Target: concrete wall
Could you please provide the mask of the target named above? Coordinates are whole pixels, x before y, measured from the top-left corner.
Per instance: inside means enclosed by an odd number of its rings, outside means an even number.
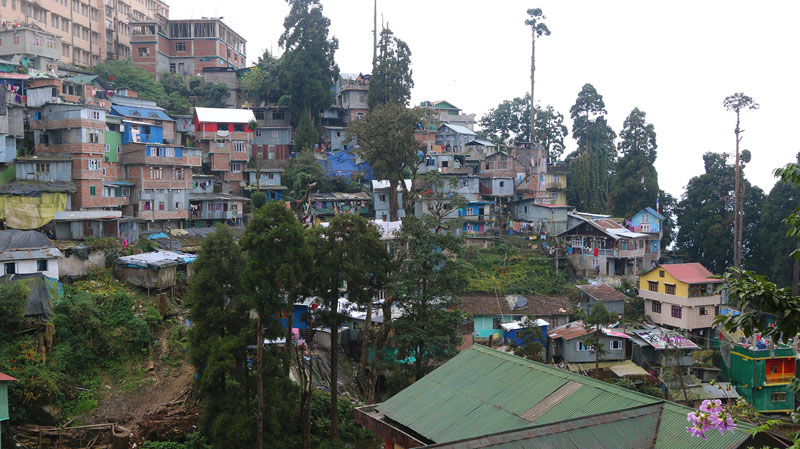
[[[85,260],[80,258],[73,254],[61,258],[59,266],[62,277],[79,277],[88,275],[93,269],[105,267],[105,252],[100,250],[90,251],[88,259]]]
[[[559,339],[560,345],[563,345],[561,349],[561,355],[563,359],[570,363],[576,363],[593,362],[597,359],[594,351],[587,350],[583,351],[578,351],[577,347],[579,342],[583,341],[585,337],[580,338],[576,338],[566,341]],[[625,360],[624,347],[624,340],[619,338],[612,338],[604,335],[599,339],[602,345],[607,354],[601,355],[600,361],[613,360]],[[619,350],[611,350],[610,344],[611,340],[621,341]]]
[[[38,269],[37,259],[28,259],[26,260],[12,260],[0,261],[0,266],[3,270],[3,274],[6,274],[5,264],[10,263],[16,264],[15,274],[27,274],[40,272]],[[41,272],[48,277],[59,279],[59,259],[53,258],[48,260],[48,270]]]

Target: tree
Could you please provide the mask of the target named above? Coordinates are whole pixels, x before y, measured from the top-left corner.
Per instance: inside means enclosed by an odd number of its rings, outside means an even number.
[[[570,114],[573,121],[573,136],[578,142],[578,150],[568,158],[570,185],[568,192],[569,202],[578,209],[596,213],[601,213],[607,210],[609,189],[609,175],[611,164],[614,159],[614,139],[616,135],[607,123],[605,117],[606,111],[603,98],[591,84],[585,84],[578,95],[576,102],[570,109]]]
[[[668,248],[676,239],[675,231],[676,223],[676,210],[678,202],[672,195],[660,189],[659,194],[660,206],[659,211],[665,217],[661,224],[662,230],[661,248],[664,249]]]
[[[414,357],[415,361],[406,365],[412,376],[419,379],[455,354],[462,340],[458,328],[461,321],[461,314],[456,308],[461,304],[456,295],[460,281],[457,266],[452,259],[461,249],[461,239],[451,234],[433,232],[432,216],[422,220],[408,216],[404,221],[398,239],[397,268],[391,276],[389,286],[390,295],[403,310],[403,315],[392,322],[391,326],[399,360]]]
[[[286,337],[286,348],[291,347],[293,314],[293,307],[299,289],[309,272],[311,251],[302,227],[293,214],[282,202],[272,202],[261,208],[256,210],[241,242],[242,250],[247,254],[247,260],[243,274],[243,283],[251,300],[251,304],[258,315],[256,347],[257,353],[257,375],[259,379],[259,412],[257,417],[258,447],[263,447],[263,416],[264,412],[263,391],[262,351],[264,338],[277,338],[282,333],[274,315],[287,310]],[[288,378],[289,370],[289,357],[284,360],[284,373]]]
[[[304,114],[316,127],[318,115],[334,101],[331,88],[339,77],[339,69],[334,60],[334,55],[338,47],[337,39],[328,37],[330,20],[323,15],[320,0],[287,0],[291,10],[284,20],[284,31],[279,39],[279,44],[284,50],[280,64],[281,69],[278,78],[281,91],[288,96],[293,124],[296,125]]]
[[[316,159],[313,150],[305,150],[300,152],[296,158],[290,160],[290,163],[285,173],[285,178],[286,186],[289,187],[291,194],[296,198],[301,197],[305,192],[308,185],[325,177],[325,171]]]
[[[366,161],[378,177],[389,181],[390,221],[398,221],[398,208],[396,192],[402,190],[406,217],[413,214],[411,192],[404,181],[406,174],[410,175],[412,183],[416,180],[418,168],[422,160],[420,146],[413,136],[419,126],[427,127],[433,120],[429,112],[421,108],[410,109],[399,103],[388,103],[386,104],[377,104],[374,108],[363,120],[353,123],[348,130],[348,135],[356,138],[359,145],[354,151],[358,156]]]
[[[246,338],[250,323],[247,304],[242,297],[243,292],[240,277],[244,264],[244,260],[229,228],[222,224],[203,241],[202,250],[193,265],[194,273],[187,302],[192,322],[189,332],[189,359],[196,371],[195,389],[202,400],[199,428],[215,447],[235,446],[238,442],[241,447],[251,446],[253,434],[247,429],[253,426],[249,404],[247,356],[245,349],[247,345]]]
[[[29,292],[28,288],[21,282],[5,282],[0,284],[0,337],[5,341],[10,341],[12,336],[21,329],[26,320],[24,313],[24,308]]]
[[[115,89],[130,89],[137,92],[139,98],[155,101],[163,100],[165,93],[162,85],[156,82],[152,74],[141,67],[134,67],[130,60],[107,60],[94,67],[94,72],[112,81]]]
[[[254,192],[251,197],[252,205],[254,211],[256,211],[267,203],[267,198],[266,193],[262,192]]]
[[[678,250],[688,255],[690,259],[701,263],[712,272],[720,273],[733,264],[734,180],[734,168],[727,163],[728,153],[707,153],[703,156],[705,168],[705,173],[690,180],[682,197],[676,208],[678,231],[676,246]],[[760,188],[751,186],[744,178],[742,182],[746,189],[746,195],[744,206],[745,227],[744,254],[746,264],[750,261],[751,256],[756,256],[756,233],[759,227],[759,218],[764,196]]]
[[[280,60],[275,58],[269,50],[265,50],[255,66],[251,67],[242,77],[239,81],[240,86],[251,95],[266,103],[278,103],[284,94],[279,85],[279,75],[281,68]]]
[[[338,374],[338,328],[343,318],[339,305],[340,285],[346,285],[350,300],[356,302],[371,301],[370,292],[374,291],[385,272],[385,250],[380,242],[379,231],[358,215],[335,215],[326,227],[313,228],[310,240],[313,251],[313,268],[309,283],[323,303],[323,307],[317,308],[320,321],[331,329],[330,377],[331,399],[331,427],[330,438],[334,440],[338,439],[338,419],[336,415],[338,395],[337,390]]]
[[[761,274],[766,276],[778,285],[792,288],[792,295],[799,296],[798,288],[800,269],[800,259],[793,258],[791,254],[798,246],[798,241],[790,237],[790,225],[786,220],[786,212],[791,210],[800,204],[800,186],[779,180],[774,186],[765,200],[760,219],[760,226],[758,232],[758,238],[765,260],[763,267],[753,267]],[[763,250],[769,247],[769,252]]]
[[[381,32],[377,58],[369,86],[367,99],[370,110],[374,109],[376,105],[394,103],[402,105],[407,105],[410,99],[411,90],[414,86],[411,67],[411,52],[407,44],[403,40],[396,38],[387,26]]]
[[[530,137],[530,97],[527,93],[524,97],[517,97],[511,100],[505,100],[482,117],[480,123],[482,134],[499,144],[512,145],[516,142],[528,142],[534,139],[548,151],[548,162],[556,162],[564,152],[564,139],[567,135],[567,129],[563,122],[564,116],[550,105],[544,108],[536,105],[535,138]]]
[[[543,357],[544,347],[541,343],[543,336],[536,317],[532,316],[525,316],[522,320],[522,327],[517,333],[523,332],[523,344],[514,348],[514,355],[538,362],[545,363],[545,358]]]
[[[229,89],[225,84],[217,83],[207,83],[203,82],[198,88],[192,90],[192,94],[201,98],[202,107],[215,108],[226,108],[228,107],[226,99],[229,95]]]
[[[166,96],[157,100],[158,105],[166,109],[168,114],[185,115],[189,113],[190,105],[188,98],[190,91],[183,77],[174,73],[164,73],[159,80],[159,82],[164,90]]]
[[[601,327],[610,323],[614,318],[601,303],[596,302],[588,315],[584,320],[584,327],[590,332],[584,340],[585,344],[591,347],[596,359],[595,375],[599,374],[599,362],[601,355],[608,354],[600,340],[603,335]]]
[[[656,157],[656,134],[654,130],[654,126],[646,121],[646,113],[635,107],[624,122],[618,149],[622,156],[617,162],[615,175],[611,181],[611,191],[609,196],[610,208],[612,214],[617,217],[625,217],[637,212],[646,207],[655,207],[656,201],[659,197],[658,176],[654,164]]]
[[[438,233],[451,231],[461,225],[461,221],[453,216],[454,212],[466,206],[468,202],[464,196],[458,193],[459,181],[456,177],[446,177],[441,175],[435,170],[424,174],[421,178],[422,183],[424,187],[420,193],[421,200],[424,208],[423,214],[431,216],[430,224],[433,231]],[[407,213],[407,217],[412,215]]]
[[[531,114],[529,123],[530,123],[529,127],[534,129],[536,121],[536,115],[534,91],[535,71],[535,43],[537,37],[548,36],[552,33],[543,21],[546,18],[540,8],[527,9],[529,17],[525,22],[525,24],[531,27],[532,35],[531,73],[531,83],[530,108]]]
[[[741,143],[741,133],[745,131],[740,128],[740,115],[742,111],[749,110],[754,110],[760,107],[751,97],[747,96],[740,92],[726,97],[723,103],[726,110],[736,112],[736,126],[734,130],[736,139],[735,156],[734,218],[734,237],[733,241],[734,251],[734,266],[741,269],[742,255],[743,200],[744,194],[741,190],[740,141]]]
[[[306,150],[313,151],[316,145],[318,145],[320,140],[320,134],[316,127],[313,125],[312,121],[307,115],[303,115],[300,119],[294,135],[294,145],[296,150],[302,151]]]

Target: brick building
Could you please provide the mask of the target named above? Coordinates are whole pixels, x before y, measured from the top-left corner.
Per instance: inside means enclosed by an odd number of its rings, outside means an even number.
[[[203,108],[197,107],[194,115],[195,131],[195,146],[201,150],[204,155],[203,162],[209,172],[214,175],[214,191],[218,193],[238,193],[242,191],[243,172],[246,167],[254,132],[249,127],[249,123],[256,120],[252,111],[247,109],[233,109]]]
[[[60,39],[57,50],[61,62],[82,66],[92,67],[107,59],[124,59],[131,56],[131,22],[139,22],[149,20],[168,20],[169,6],[161,0],[39,0],[35,2],[22,0],[7,0],[0,3],[0,29],[12,27],[18,24],[32,24],[39,28],[56,36]]]
[[[134,65],[139,66],[153,73],[177,73],[183,76],[195,76],[201,74],[205,68],[219,68],[230,67],[239,69],[245,67],[246,57],[246,41],[218,18],[206,18],[195,20],[152,20],[139,22],[132,24],[132,35],[131,39],[132,51],[131,57]]]

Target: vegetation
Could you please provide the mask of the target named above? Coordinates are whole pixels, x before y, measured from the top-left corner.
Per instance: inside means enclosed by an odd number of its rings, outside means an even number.
[[[517,294],[564,295],[570,294],[574,289],[568,281],[564,272],[556,273],[551,260],[541,255],[535,254],[526,254],[512,247],[503,245],[476,251],[467,251],[464,258],[460,262],[459,272],[465,277],[465,292],[478,292],[502,295]]]
[[[599,364],[600,358],[608,352],[601,342],[601,338],[603,334],[600,328],[614,321],[617,318],[610,314],[603,304],[596,302],[589,313],[584,319],[584,325],[587,330],[591,332],[587,334],[584,340],[585,345],[590,347],[595,356],[595,374],[599,373]]]
[[[624,121],[623,129],[620,133],[621,140],[618,147],[621,156],[616,165],[616,173],[612,179],[609,198],[611,214],[616,217],[624,217],[647,207],[654,207],[659,194],[658,177],[654,164],[656,159],[657,153],[656,135],[654,126],[646,121],[646,113],[635,107]]]
[[[370,110],[381,104],[390,104],[407,105],[410,99],[411,90],[414,86],[411,67],[411,52],[407,44],[402,40],[396,37],[387,26],[381,31],[377,57],[374,66],[372,77],[370,81],[367,100]]]
[[[516,142],[526,142],[531,140],[530,131],[530,94],[504,101],[483,116],[480,121],[481,133],[496,143],[512,145]],[[548,151],[548,163],[553,163],[559,160],[563,154],[565,146],[564,139],[567,135],[567,127],[563,124],[564,116],[550,105],[543,108],[537,104],[535,118],[535,141]]]
[[[536,115],[534,90],[535,84],[535,49],[536,37],[540,38],[543,36],[548,36],[552,33],[544,22],[546,18],[540,8],[533,8],[526,11],[529,17],[524,23],[531,27],[532,35],[531,71],[530,113],[529,128],[534,127],[536,122]],[[535,139],[536,136],[531,136]],[[530,141],[535,143],[535,140]]]

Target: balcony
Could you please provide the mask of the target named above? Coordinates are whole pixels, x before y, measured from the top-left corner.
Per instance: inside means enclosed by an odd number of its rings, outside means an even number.
[[[720,295],[716,295],[701,297],[696,297],[688,298],[671,294],[656,292],[644,289],[639,289],[639,296],[643,298],[666,303],[692,307],[707,306],[715,306],[721,304],[721,299]]]
[[[546,190],[551,191],[565,190],[567,187],[565,183],[557,182],[550,182],[546,183]]]
[[[643,248],[623,250],[622,249],[617,251],[617,257],[626,258],[630,258],[643,257],[645,254],[646,248]]]
[[[791,382],[795,375],[794,371],[793,373],[773,374],[766,374],[766,380],[765,385],[785,384]]]

